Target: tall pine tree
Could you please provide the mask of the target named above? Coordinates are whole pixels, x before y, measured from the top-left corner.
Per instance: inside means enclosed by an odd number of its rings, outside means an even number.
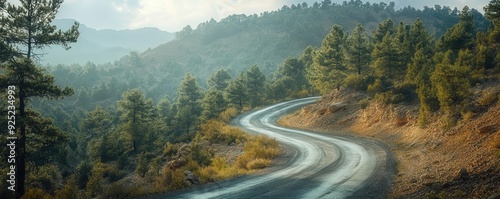
[[[19,6],[10,3],[5,6],[5,1],[2,1],[2,11],[0,19],[1,34],[0,38],[5,38],[2,43],[2,51],[8,50],[12,50],[8,57],[2,57],[2,60],[8,60],[8,62],[0,64],[3,71],[0,77],[0,83],[2,91],[10,85],[16,87],[18,106],[17,122],[19,131],[18,153],[16,159],[16,165],[17,171],[16,176],[17,182],[16,197],[19,198],[23,196],[25,192],[26,162],[26,138],[28,133],[27,122],[30,116],[27,113],[28,103],[32,97],[38,97],[54,99],[70,95],[74,92],[68,88],[63,89],[54,85],[54,77],[50,75],[46,74],[44,70],[36,66],[33,59],[38,55],[34,51],[52,45],[62,45],[64,48],[69,49],[69,43],[76,42],[79,35],[78,30],[78,24],[75,23],[68,31],[57,30],[56,26],[51,25],[52,20],[54,19],[59,8],[63,1],[59,0],[50,1],[48,0],[20,0]]]
[[[178,89],[176,105],[177,111],[175,118],[176,126],[182,131],[179,133],[184,133],[188,136],[191,136],[191,129],[199,123],[199,118],[203,110],[201,103],[203,96],[201,89],[196,81],[195,77],[188,72],[180,84]]]
[[[335,88],[339,89],[346,74],[345,57],[344,48],[346,36],[343,29],[340,25],[334,25],[331,31],[325,38],[322,43],[321,47],[317,50],[313,59],[314,60],[309,73],[309,78],[308,78],[313,86],[324,94],[330,91]]]

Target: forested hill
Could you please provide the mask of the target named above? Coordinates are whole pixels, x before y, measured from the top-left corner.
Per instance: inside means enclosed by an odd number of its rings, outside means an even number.
[[[341,5],[328,3],[328,1],[311,5],[304,4],[285,6],[278,10],[248,16],[242,15],[232,15],[218,22],[212,20],[202,23],[195,28],[188,26],[178,33],[176,39],[150,50],[140,53],[132,53],[111,64],[101,65],[87,64],[81,67],[75,65],[68,67],[62,66],[54,67],[51,71],[56,77],[59,84],[73,87],[76,94],[67,100],[75,102],[80,98],[79,102],[88,101],[93,103],[78,104],[82,107],[94,108],[96,103],[106,105],[114,104],[125,90],[129,88],[141,88],[147,96],[156,100],[167,94],[173,98],[180,81],[186,72],[190,72],[195,76],[200,84],[205,85],[207,77],[222,68],[227,69],[234,78],[242,71],[255,64],[266,74],[270,77],[287,56],[296,56],[309,45],[319,46],[334,24],[340,24],[346,31],[351,32],[359,21],[370,33],[379,23],[388,18],[397,23],[401,21],[407,24],[411,24],[418,18],[422,19],[429,32],[435,34],[436,38],[440,36],[449,28],[458,22],[458,9],[438,6],[431,8],[416,9],[409,7],[394,11],[394,3],[386,4],[372,4],[355,1]],[[476,21],[476,29],[484,32],[490,24],[478,10],[472,10]]]
[[[303,4],[282,7],[279,11],[265,12],[258,15],[232,15],[218,22],[211,20],[201,24],[193,30],[189,26],[179,33],[177,40],[162,45],[143,54],[143,61],[150,66],[158,66],[171,61],[186,67],[183,72],[190,71],[195,72],[197,76],[202,77],[215,71],[222,66],[237,71],[246,68],[252,64],[256,64],[269,74],[275,70],[275,65],[280,63],[286,56],[294,56],[301,52],[308,45],[318,46],[334,24],[340,24],[346,31],[351,32],[359,21],[368,31],[374,30],[381,21],[390,18],[396,23],[402,21],[406,24],[411,24],[418,18],[422,19],[430,33],[434,33],[436,37],[442,36],[445,30],[458,22],[458,10],[439,6],[418,10],[410,7],[395,11],[394,4],[364,4],[360,1],[352,1],[343,5],[328,5],[324,3],[311,5]],[[486,31],[488,24],[483,16],[477,11],[473,11],[477,21],[476,27],[480,31]]]

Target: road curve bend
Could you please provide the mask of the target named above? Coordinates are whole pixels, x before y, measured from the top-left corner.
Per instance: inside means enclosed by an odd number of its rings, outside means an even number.
[[[166,198],[286,198],[303,198],[307,199],[320,198],[336,199],[341,198],[385,198],[391,186],[394,172],[394,159],[383,143],[375,141],[346,136],[338,136],[302,130],[286,128],[277,125],[275,121],[282,116],[308,104],[315,102],[319,97],[311,97],[281,103],[241,115],[234,120],[233,124],[252,134],[263,134],[275,139],[283,145],[287,153],[282,157],[280,163],[270,168],[268,172],[261,174],[251,175],[223,182],[208,185],[167,195]]]

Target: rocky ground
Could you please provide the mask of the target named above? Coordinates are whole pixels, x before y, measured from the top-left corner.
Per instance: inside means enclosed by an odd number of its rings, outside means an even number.
[[[430,124],[425,128],[420,128],[417,123],[418,113],[418,102],[407,104],[389,105],[373,102],[365,102],[361,101],[368,98],[367,94],[351,91],[340,91],[325,96],[317,103],[306,107],[282,119],[280,123],[287,126],[340,134],[352,134],[363,137],[369,137],[383,141],[389,146],[397,160],[397,173],[390,197],[395,198],[500,198],[500,105],[493,105],[472,116],[469,121],[461,122],[456,126],[448,130],[442,130],[442,117],[437,113],[430,118]]]

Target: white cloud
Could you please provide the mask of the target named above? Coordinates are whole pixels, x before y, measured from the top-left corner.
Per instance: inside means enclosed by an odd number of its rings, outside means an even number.
[[[273,10],[279,8],[278,6],[284,3],[280,1],[272,1],[260,0],[256,1],[230,0],[215,0],[207,1],[199,0],[187,1],[165,0],[141,0],[140,5],[141,7],[131,23],[129,28],[135,28],[147,26],[153,26],[170,31],[177,31],[186,25],[190,25],[194,28],[200,23],[210,20],[212,18],[219,20],[232,14],[250,14],[259,13],[268,10]]]

